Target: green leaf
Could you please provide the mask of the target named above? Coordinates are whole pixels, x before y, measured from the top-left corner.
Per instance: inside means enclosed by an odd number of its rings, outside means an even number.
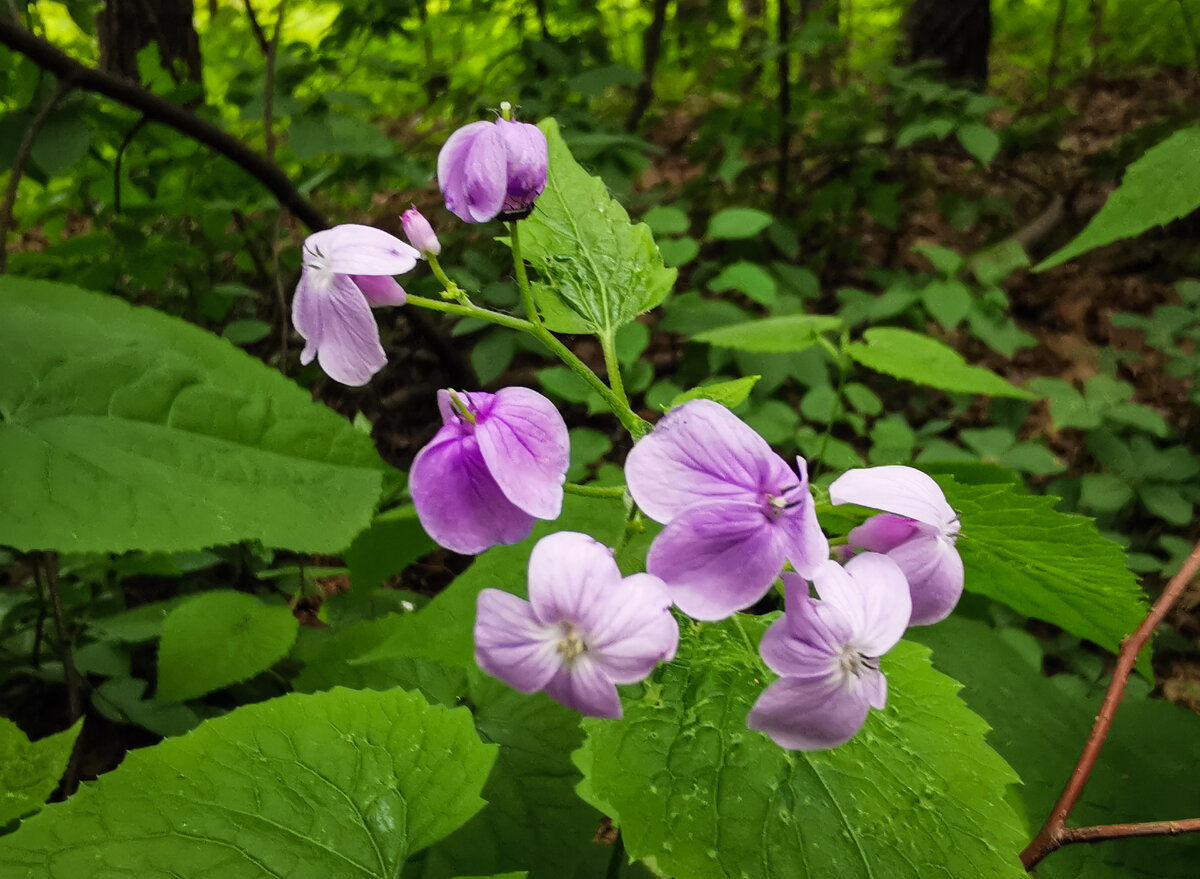
[[[589,467],[612,449],[612,443],[608,436],[598,431],[588,428],[574,428],[569,431],[569,466],[567,479],[576,483],[586,477]]]
[[[244,346],[260,341],[268,336],[270,332],[270,325],[263,321],[254,319],[232,321],[222,330],[222,336],[237,345]]]
[[[77,106],[73,108],[62,108],[50,117],[33,143],[30,154],[31,161],[48,177],[54,177],[66,171],[85,155],[92,139],[92,132]]]
[[[903,329],[888,327],[874,327],[865,331],[862,342],[849,343],[844,349],[854,360],[871,369],[902,379],[948,391],[1035,400],[1034,395],[1009,383],[989,370],[968,365],[958,353],[944,344],[926,336]]]
[[[518,224],[523,257],[535,267],[543,283],[537,288],[538,297],[556,296],[587,321],[593,333],[606,334],[663,302],[676,279],[676,271],[665,267],[648,225],[632,225],[624,208],[609,196],[604,182],[590,175],[573,159],[553,119],[545,119],[539,124],[549,144],[549,179],[532,215]]]
[[[936,280],[927,285],[922,291],[921,296],[922,302],[928,313],[946,329],[953,329],[964,319],[970,310],[973,301],[970,290],[960,281],[952,280]]]
[[[710,218],[705,237],[710,240],[734,240],[751,238],[762,232],[774,221],[771,215],[761,210],[749,208],[728,208],[718,212]]]
[[[903,641],[881,661],[890,686],[886,711],[872,711],[859,735],[844,747],[818,752],[787,752],[744,723],[764,678],[757,657],[739,635],[739,623],[757,640],[767,621],[758,616],[715,624],[685,625],[677,660],[659,668],[638,699],[625,699],[623,721],[583,721],[588,740],[574,756],[585,777],[579,795],[615,819],[631,857],[653,858],[661,872],[690,879],[767,879],[826,876],[913,879],[937,874],[956,877],[1023,877],[1017,854],[1028,839],[1020,818],[1006,800],[1006,790],[1018,777],[983,741],[987,726],[956,697],[959,685],[930,668],[927,649]]]
[[[755,384],[760,380],[761,376],[753,375],[723,382],[719,382],[690,389],[674,397],[669,405],[671,409],[693,399],[703,399],[712,400],[732,409],[739,405],[746,400]]]
[[[148,875],[194,876],[216,873],[228,879],[252,879],[285,875],[292,879],[325,879],[335,876],[394,879],[407,857],[456,829],[485,805],[479,794],[495,757],[496,747],[479,742],[468,711],[429,706],[419,695],[397,689],[386,692],[338,690],[316,695],[291,695],[236,710],[187,734],[129,754],[118,769],[85,786],[65,803],[50,806],[0,842],[0,872],[32,879],[69,876],[144,877]]]
[[[983,123],[977,122],[970,122],[958,127],[956,134],[958,139],[962,146],[983,165],[988,165],[1000,149],[1000,138],[998,134]]]
[[[16,724],[6,718],[0,717],[0,827],[39,810],[56,788],[67,764],[82,726],[82,718],[69,728],[32,743]]]
[[[310,394],[225,341],[169,316],[107,296],[57,284],[5,276],[0,279],[0,542],[24,550],[52,548],[71,552],[183,551],[253,539],[266,545],[314,552],[338,552],[368,523],[381,489],[382,465],[369,439],[338,415],[311,400]]]
[[[689,222],[686,212],[678,207],[659,205],[651,209],[643,216],[642,220],[656,236],[681,235],[687,233]]]
[[[1181,495],[1180,490],[1173,486],[1157,484],[1150,484],[1139,487],[1139,496],[1146,509],[1154,515],[1170,524],[1181,527],[1189,525],[1193,518],[1194,509],[1192,503]]]
[[[1016,629],[995,630],[957,614],[937,625],[910,629],[909,636],[933,648],[933,666],[963,682],[962,698],[989,723],[988,741],[1013,767],[1023,780],[1019,792],[1034,828],[1048,816],[1074,766],[1100,706],[1101,693],[1085,693],[1080,680],[1069,675],[1043,676],[1041,647],[1030,634]],[[1127,694],[1070,822],[1076,826],[1170,819],[1200,813],[1200,787],[1180,783],[1180,779],[1190,778],[1200,760],[1200,718],[1191,712],[1161,700]],[[1193,879],[1200,856],[1200,837],[1186,835],[1176,838],[1109,840],[1097,845],[1070,845],[1051,855],[1036,868],[1043,879]]]
[[[211,591],[191,598],[172,610],[165,620],[158,655],[158,678],[157,697],[162,700],[182,702],[247,679],[265,670],[286,655],[297,635],[298,621],[288,606],[264,604],[252,595],[231,591]]]
[[[1045,620],[1116,653],[1121,640],[1136,628],[1147,612],[1146,602],[1137,580],[1126,567],[1122,548],[1098,534],[1092,519],[1056,512],[1057,498],[1032,496],[1011,485],[964,485],[944,476],[937,478],[963,525],[957,546],[965,567],[965,588],[1005,603],[1025,615]]]
[[[1113,513],[1123,508],[1133,500],[1134,492],[1127,482],[1109,473],[1091,473],[1082,476],[1080,486],[1080,505],[1087,510],[1099,513]]]
[[[940,276],[946,280],[956,275],[964,263],[963,257],[955,250],[929,242],[915,244],[911,247],[912,251],[926,257]]]
[[[708,289],[715,292],[724,292],[735,290],[744,294],[750,299],[763,305],[770,305],[775,302],[777,291],[775,279],[764,269],[755,263],[740,261],[726,267],[708,283]]]
[[[352,591],[364,593],[374,589],[401,572],[419,558],[436,548],[436,544],[430,539],[421,526],[413,506],[404,505],[381,515],[365,530],[356,537],[345,554],[345,561],[350,570],[350,583]]]
[[[693,336],[693,341],[758,353],[787,353],[800,351],[813,345],[820,334],[841,328],[841,320],[836,317],[816,315],[798,314],[786,316],[767,318],[704,331]]]
[[[144,698],[149,683],[141,679],[122,675],[107,680],[100,684],[92,694],[93,705],[100,713],[114,722],[135,724],[163,737],[182,735],[199,725],[201,717],[187,705]]]
[[[660,253],[666,266],[678,267],[691,262],[699,255],[700,249],[699,244],[693,237],[686,236],[675,239],[666,239],[659,242]]]
[[[1151,148],[1128,168],[1120,186],[1113,192],[1099,212],[1076,238],[1037,265],[1033,271],[1042,271],[1059,265],[1085,252],[1123,238],[1131,237],[1190,213],[1200,206],[1200,167],[1195,160],[1200,151],[1200,126],[1177,131],[1161,143]]]

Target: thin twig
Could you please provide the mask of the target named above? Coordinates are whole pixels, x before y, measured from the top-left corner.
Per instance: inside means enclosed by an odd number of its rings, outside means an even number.
[[[54,92],[46,103],[34,117],[21,142],[14,160],[3,202],[0,206],[0,275],[6,271],[7,263],[7,234],[13,218],[13,213],[20,183],[37,137],[62,99],[73,89],[68,79],[60,79]]]
[[[42,552],[36,556],[36,569],[50,597],[57,638],[58,653],[63,666],[67,695],[69,724],[73,724],[82,715],[81,682],[73,660],[72,637],[67,627],[59,580],[58,558],[56,552]],[[61,790],[64,797],[73,793],[76,787],[80,749],[77,739],[61,781]]]
[[[274,123],[274,95],[277,53],[287,9],[287,0],[280,0],[274,29],[265,51],[265,63],[264,128],[267,161],[275,162],[277,144]],[[282,374],[287,375],[289,338],[291,330],[286,295],[282,280],[279,261],[280,235],[282,212],[276,212],[272,230],[271,249],[272,265],[279,324],[279,362],[278,367]],[[246,7],[253,21],[255,20],[250,1],[246,0]]]
[[[1200,817],[1175,821],[1160,821],[1092,826],[1077,828],[1064,828],[1062,832],[1062,845],[1077,843],[1094,843],[1113,839],[1154,836],[1175,836],[1200,831]]]
[[[1093,842],[1112,837],[1102,835],[1100,828],[1066,828],[1065,823],[1081,795],[1110,729],[1129,677],[1136,663],[1138,655],[1166,614],[1200,570],[1200,541],[1198,541],[1179,572],[1171,580],[1136,631],[1122,641],[1113,675],[1095,722],[1078,762],[1062,794],[1044,825],[1030,844],[1021,854],[1021,860],[1027,871],[1032,870],[1045,857],[1064,845],[1082,841]],[[1158,822],[1160,827],[1191,825],[1190,820],[1179,822]],[[1133,825],[1111,825],[1112,828],[1127,828]],[[1126,835],[1151,835],[1146,833]]]
[[[121,172],[125,153],[140,130],[145,127],[148,121],[147,117],[142,116],[128,131],[120,144],[113,163],[113,184],[114,188],[113,207],[114,213],[121,213]]]

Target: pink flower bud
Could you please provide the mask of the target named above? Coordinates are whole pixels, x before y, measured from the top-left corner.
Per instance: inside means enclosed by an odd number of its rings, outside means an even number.
[[[429,254],[438,255],[441,251],[441,245],[435,233],[427,219],[413,206],[402,214],[401,219],[404,232],[410,243],[423,255]]]

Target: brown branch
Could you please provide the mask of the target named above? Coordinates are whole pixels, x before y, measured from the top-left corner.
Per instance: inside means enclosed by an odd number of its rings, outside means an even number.
[[[274,195],[279,202],[314,232],[329,226],[325,217],[302,196],[282,169],[224,131],[201,118],[191,111],[172,103],[133,83],[75,61],[50,43],[10,20],[0,18],[0,44],[28,57],[40,67],[69,82],[73,87],[101,94],[142,113],[151,121],[165,124],[209,147],[232,161],[257,180]]]
[[[0,274],[5,273],[7,266],[7,235],[11,224],[20,182],[23,177],[26,165],[37,137],[62,99],[71,91],[72,86],[67,79],[60,79],[55,91],[50,98],[34,117],[19,146],[11,171],[3,202],[0,205]]]
[[[1114,839],[1155,836],[1173,836],[1200,831],[1200,817],[1175,821],[1161,821],[1093,826],[1077,828],[1063,828],[1061,845],[1076,843],[1094,843]]]
[[[1122,641],[1112,679],[1080,758],[1062,794],[1044,825],[1030,844],[1021,854],[1021,861],[1027,871],[1032,870],[1046,856],[1065,845],[1083,841],[1093,842],[1116,837],[1103,835],[1105,828],[1066,828],[1065,823],[1080,797],[1105,741],[1128,680],[1140,652],[1169,610],[1200,570],[1200,541],[1198,541],[1179,572],[1171,580],[1136,631]],[[1159,827],[1180,826],[1189,830],[1200,829],[1200,818],[1177,822],[1154,822]],[[1110,825],[1108,829],[1132,828],[1138,825]],[[1126,832],[1122,835],[1154,835],[1150,833]]]

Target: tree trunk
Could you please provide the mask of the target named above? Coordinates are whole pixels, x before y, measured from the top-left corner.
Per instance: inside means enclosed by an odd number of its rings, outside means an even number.
[[[817,53],[809,55],[805,58],[804,71],[814,90],[821,91],[832,90],[835,86],[835,71],[837,60],[841,50],[839,46],[835,44],[823,47]],[[799,18],[800,24],[805,24],[817,18],[824,18],[833,29],[840,30],[841,8],[840,0],[800,0]]]
[[[934,60],[940,62],[945,78],[986,88],[988,74],[988,58],[992,29],[990,0],[912,0],[904,19],[909,61]]]
[[[157,45],[161,64],[177,84],[185,81],[200,82],[202,68],[199,41],[193,22],[193,0],[107,0],[105,7],[97,16],[97,30],[100,47],[100,69],[134,81],[140,81],[137,62],[138,52],[153,43]]]
[[[666,20],[669,0],[654,0],[652,21],[643,35],[643,62],[642,79],[635,92],[633,104],[626,120],[625,130],[629,132],[635,131],[642,117],[652,101],[654,94],[654,78],[661,47]]]

